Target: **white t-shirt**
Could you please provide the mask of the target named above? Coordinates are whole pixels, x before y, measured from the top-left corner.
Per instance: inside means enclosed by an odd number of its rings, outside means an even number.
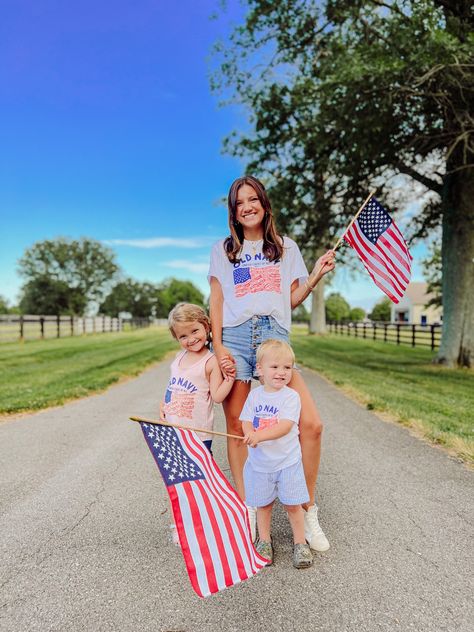
[[[250,421],[256,430],[268,428],[276,425],[280,419],[294,422],[289,433],[280,438],[261,442],[254,448],[248,448],[248,458],[252,466],[256,471],[267,472],[274,472],[293,465],[301,460],[301,449],[298,437],[299,433],[299,421],[301,406],[300,397],[296,391],[286,386],[276,392],[266,392],[263,386],[259,386],[249,393],[240,417],[241,421]]]
[[[262,254],[263,241],[259,241],[259,247],[254,251],[252,243],[245,239],[240,257],[240,263],[232,264],[228,259],[223,246],[224,240],[217,241],[212,248],[208,278],[216,277],[221,285],[224,299],[223,310],[223,327],[233,327],[241,324],[255,315],[271,316],[288,332],[291,326],[291,285],[296,279],[301,284],[307,279],[308,273],[298,246],[291,238],[283,237],[284,253],[279,262],[270,262]]]

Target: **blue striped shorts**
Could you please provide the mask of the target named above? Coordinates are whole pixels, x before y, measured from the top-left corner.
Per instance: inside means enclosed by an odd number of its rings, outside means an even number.
[[[246,496],[245,501],[248,506],[255,507],[263,507],[268,505],[278,498],[283,505],[299,505],[309,501],[309,496],[304,475],[303,465],[301,460],[294,464],[275,472],[262,472],[254,470],[248,459],[247,460],[243,470],[245,491]]]

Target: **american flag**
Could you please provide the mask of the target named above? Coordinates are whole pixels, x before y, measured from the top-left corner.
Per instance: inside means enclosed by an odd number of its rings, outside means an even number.
[[[281,281],[279,265],[274,264],[260,267],[239,267],[233,271],[233,275],[236,297],[241,297],[246,295],[264,291],[269,292],[281,292]]]
[[[193,431],[153,424],[141,423],[143,434],[161,473],[168,492],[187,570],[193,588],[200,597],[208,596],[251,577],[267,564],[267,560],[257,553],[252,544],[246,507],[217,466],[206,447]]]
[[[387,212],[376,199],[372,197],[358,217],[343,237],[355,250],[375,283],[394,303],[398,303],[402,297],[410,280],[412,256],[400,231]]]

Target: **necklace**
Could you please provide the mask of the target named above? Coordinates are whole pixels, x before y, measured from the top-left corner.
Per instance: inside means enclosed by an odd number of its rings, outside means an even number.
[[[254,257],[260,244],[263,243],[263,238],[260,239],[255,241],[249,240],[245,240],[249,243],[252,250],[252,255],[253,253]]]

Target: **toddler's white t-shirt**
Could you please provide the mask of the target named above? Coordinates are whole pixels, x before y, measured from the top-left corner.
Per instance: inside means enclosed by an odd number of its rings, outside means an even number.
[[[283,237],[284,252],[281,260],[277,262],[270,262],[263,256],[262,249],[263,241],[259,241],[259,247],[254,250],[251,242],[244,240],[239,263],[233,264],[229,261],[224,249],[224,240],[217,241],[212,248],[208,278],[216,277],[221,285],[224,299],[223,310],[223,327],[233,327],[241,324],[255,315],[272,316],[288,332],[291,326],[291,285],[296,279],[301,284],[307,279],[308,273],[300,251],[296,243],[288,237]]]
[[[256,448],[248,448],[248,458],[254,470],[264,472],[274,472],[293,465],[301,460],[301,449],[298,437],[299,433],[299,421],[301,406],[300,397],[296,391],[286,386],[276,392],[266,392],[262,385],[250,391],[240,416],[241,421],[251,421],[255,430],[273,427],[281,420],[288,420],[294,422],[289,433],[281,438],[259,443]]]

